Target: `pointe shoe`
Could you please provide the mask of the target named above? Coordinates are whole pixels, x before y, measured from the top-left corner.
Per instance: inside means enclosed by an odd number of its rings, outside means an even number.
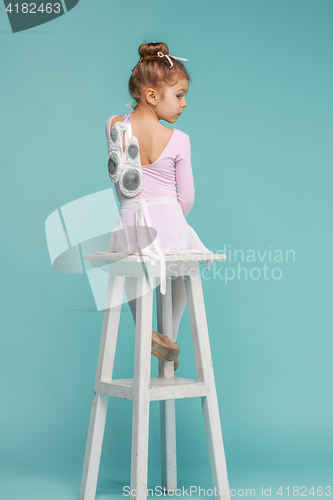
[[[178,357],[174,360],[174,371],[175,371],[177,370],[179,366],[179,362]],[[177,344],[177,342],[174,343]]]
[[[126,148],[123,155],[124,157],[123,169],[120,175],[119,180],[119,189],[125,196],[129,197],[133,197],[138,195],[142,191],[143,185],[143,181],[141,161],[140,157],[138,141],[136,137],[132,136],[129,140]]]
[[[125,130],[125,127],[122,122],[116,122],[111,129],[109,145],[109,153],[108,166],[109,176],[112,182],[117,183],[123,170],[123,165],[124,161],[122,147],[123,134]]]
[[[166,336],[159,333],[153,330],[152,335],[151,354],[160,359],[164,361],[174,361],[178,356],[180,351],[178,346],[174,343]]]

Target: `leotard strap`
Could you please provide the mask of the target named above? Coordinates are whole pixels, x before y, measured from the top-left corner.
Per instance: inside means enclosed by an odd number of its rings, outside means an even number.
[[[122,123],[123,123],[126,128],[125,129],[125,141],[126,147],[129,140],[132,136],[132,128],[131,124],[130,113],[128,114],[126,114]]]

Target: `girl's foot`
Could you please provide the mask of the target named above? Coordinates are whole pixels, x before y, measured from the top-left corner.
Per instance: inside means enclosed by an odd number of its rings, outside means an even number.
[[[178,356],[180,351],[178,346],[174,343],[166,336],[159,333],[153,330],[152,331],[152,341],[151,354],[160,359],[164,361],[174,361]]]

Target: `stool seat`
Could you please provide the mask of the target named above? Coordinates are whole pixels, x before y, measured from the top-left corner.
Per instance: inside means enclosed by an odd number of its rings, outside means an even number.
[[[200,397],[202,405],[215,500],[230,500],[230,495],[218,405],[199,265],[199,262],[223,261],[227,257],[223,254],[198,254],[184,253],[165,255],[166,265],[166,294],[161,294],[161,281],[160,266],[152,262],[150,256],[140,255],[124,255],[105,252],[101,255],[84,255],[85,260],[103,261],[110,263],[107,293],[95,382],[94,391],[83,469],[80,494],[80,500],[94,500],[95,498],[108,402],[109,397],[133,400],[131,471],[131,500],[146,500],[147,493],[149,415],[150,401],[160,401],[161,436],[162,487],[173,491],[177,490],[175,399]],[[173,334],[171,279],[176,276],[184,278],[198,380],[174,376],[174,362],[165,362],[159,359],[159,377],[151,377],[151,349],[153,298],[154,287],[152,283],[152,277],[156,282],[157,330],[171,339]],[[136,277],[136,301],[134,378],[112,379],[113,369],[125,281],[127,277]]]
[[[98,254],[84,255],[84,260],[121,260],[119,259],[136,262],[139,261],[148,262],[151,260],[151,256],[136,254],[124,254],[113,252],[106,252],[102,254]],[[168,261],[186,260],[190,261],[211,260],[225,260],[227,255],[223,254],[202,253],[200,254],[191,253],[185,252],[187,253],[171,254],[165,254],[165,259]]]

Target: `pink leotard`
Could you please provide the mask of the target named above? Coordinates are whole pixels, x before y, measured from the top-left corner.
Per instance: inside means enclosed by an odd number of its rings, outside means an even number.
[[[178,129],[174,129],[173,134],[167,145],[157,160],[149,165],[142,165],[143,175],[143,188],[140,194],[132,198],[133,200],[142,199],[149,199],[154,197],[169,196],[176,196],[181,206],[184,216],[188,214],[192,207],[194,202],[194,192],[195,192],[191,162],[191,150],[189,136]],[[107,144],[109,144],[110,138],[110,127],[115,114],[109,118],[106,125],[106,130]],[[119,200],[128,199],[120,190],[118,184],[116,184],[116,191]]]
[[[178,129],[174,129],[171,139],[157,160],[149,165],[142,165],[143,183],[143,188],[140,194],[130,199],[134,202],[138,200],[149,200],[153,198],[168,197],[176,197],[177,201],[173,203],[163,203],[150,206],[148,203],[147,208],[151,225],[157,232],[160,246],[164,254],[171,254],[186,251],[190,253],[211,253],[203,244],[191,226],[187,224],[185,217],[193,206],[195,192],[191,162],[191,150],[189,136]],[[127,245],[122,232],[118,230],[123,226],[136,226],[136,213],[135,208],[121,208],[119,221],[110,238],[110,244],[107,252],[126,252]],[[116,115],[112,115],[106,123],[106,135],[108,146],[110,139],[110,128],[112,120]],[[130,198],[123,195],[116,182],[115,187],[118,198],[121,202]]]

